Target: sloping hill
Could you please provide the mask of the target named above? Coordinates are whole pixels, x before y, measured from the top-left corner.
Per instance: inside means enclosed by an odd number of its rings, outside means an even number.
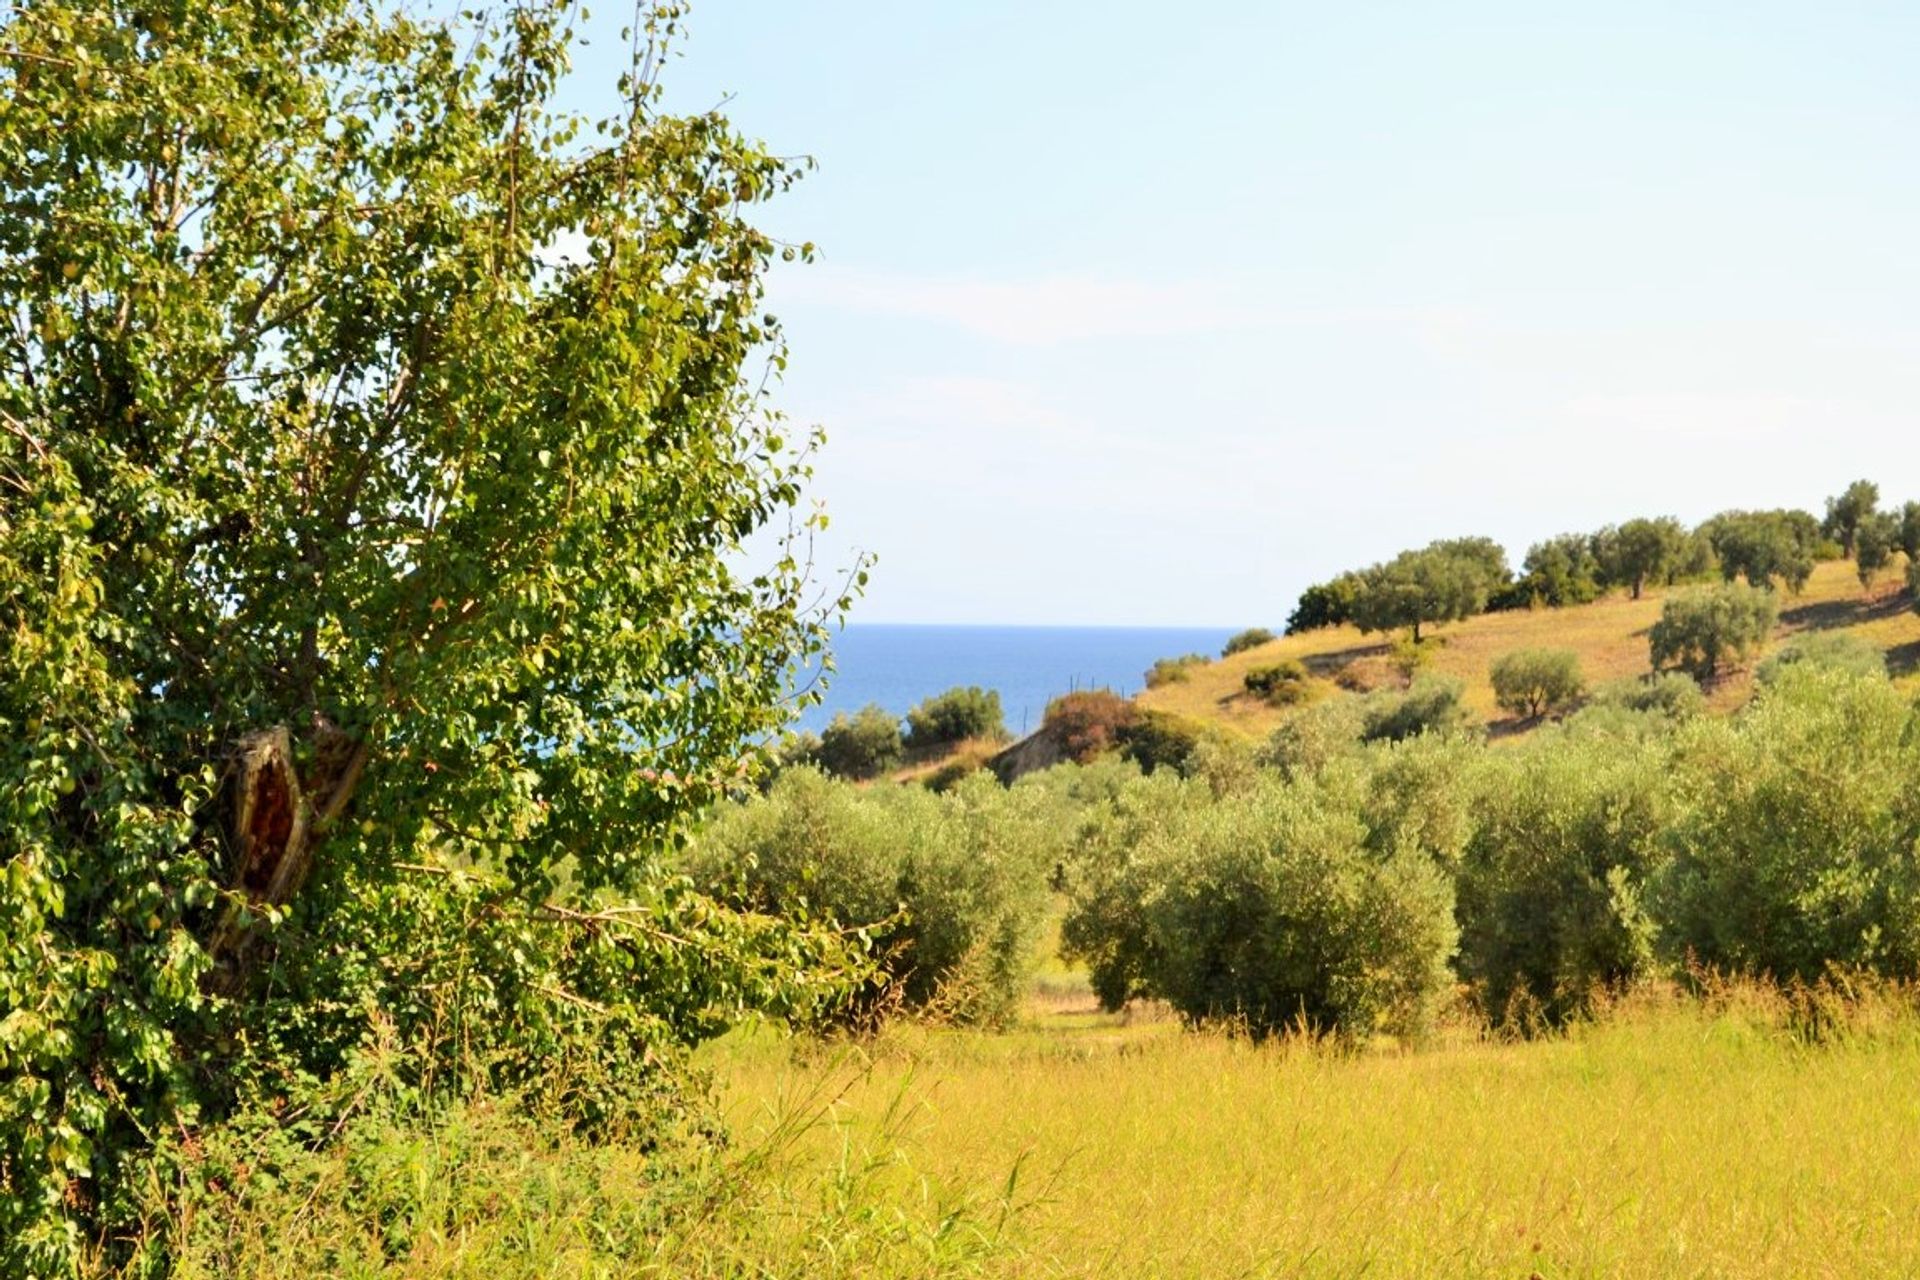
[[[1589,686],[1649,671],[1648,630],[1660,615],[1663,594],[1650,591],[1637,602],[1620,593],[1584,606],[1486,614],[1438,629],[1430,669],[1465,680],[1467,705],[1497,729],[1516,728],[1495,705],[1489,674],[1495,659],[1518,648],[1566,648],[1577,652]],[[1254,649],[1190,669],[1186,679],[1142,692],[1136,700],[1144,707],[1217,724],[1248,738],[1264,737],[1290,713],[1244,691],[1243,678],[1250,669],[1288,659],[1299,660],[1311,671],[1314,696],[1338,696],[1344,692],[1336,677],[1357,685],[1383,688],[1399,680],[1389,661],[1389,637],[1342,626],[1280,638]],[[1844,629],[1883,650],[1896,680],[1920,685],[1920,619],[1901,585],[1901,572],[1889,573],[1868,592],[1862,590],[1851,562],[1820,563],[1802,595],[1783,597],[1780,623],[1768,652],[1800,632]],[[1724,710],[1740,705],[1751,691],[1751,671],[1737,673],[1712,691],[1712,704]]]

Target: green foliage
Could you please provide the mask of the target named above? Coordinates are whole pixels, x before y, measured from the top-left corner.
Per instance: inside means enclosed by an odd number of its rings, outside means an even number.
[[[1208,664],[1211,660],[1198,652],[1177,657],[1162,658],[1155,661],[1144,675],[1144,683],[1148,689],[1158,688],[1168,684],[1188,681],[1192,668]]]
[[[941,694],[930,697],[908,712],[905,746],[915,751],[941,747],[971,738],[994,739],[1004,737],[1006,732],[999,691],[969,686],[952,688]]]
[[[1879,493],[1878,486],[1867,480],[1853,482],[1841,495],[1827,499],[1825,518],[1821,525],[1822,533],[1840,544],[1844,555],[1850,559],[1855,555],[1861,529],[1877,512]]]
[[[1404,552],[1393,560],[1365,571],[1351,607],[1351,619],[1364,633],[1409,628],[1417,644],[1422,627],[1468,617],[1485,610],[1490,594],[1508,581],[1504,553],[1488,539],[1470,538],[1436,542],[1423,550]]]
[[[1698,589],[1671,597],[1663,603],[1662,615],[1650,630],[1650,656],[1655,669],[1677,668],[1705,682],[1753,656],[1768,639],[1778,616],[1778,605],[1772,590],[1730,583],[1718,587]]]
[[[1335,761],[1358,753],[1368,710],[1368,699],[1345,696],[1315,703],[1288,717],[1270,736],[1256,757],[1259,764],[1292,779],[1315,776]]]
[[[1251,668],[1242,676],[1245,690],[1276,705],[1293,705],[1305,700],[1309,692],[1309,674],[1307,668],[1297,660],[1287,659],[1277,663]]]
[[[1511,652],[1496,660],[1491,669],[1491,680],[1498,705],[1516,716],[1537,717],[1553,710],[1565,708],[1578,701],[1585,688],[1577,654],[1570,650],[1544,649],[1525,649]]]
[[[1635,713],[1656,714],[1670,721],[1686,720],[1706,713],[1706,699],[1696,679],[1678,671],[1652,673],[1645,677],[1612,682],[1598,689],[1592,702],[1595,707],[1612,707]]]
[[[1464,684],[1456,679],[1438,676],[1422,676],[1403,692],[1382,691],[1364,696],[1360,737],[1363,742],[1402,741],[1425,733],[1457,733],[1469,731],[1474,725],[1473,717],[1463,704]]]
[[[1533,600],[1555,607],[1592,602],[1602,594],[1606,584],[1605,571],[1595,549],[1595,540],[1585,535],[1567,533],[1529,548],[1518,580],[1511,589],[1522,602]]]
[[[1042,730],[1056,738],[1067,760],[1083,764],[1121,743],[1139,718],[1139,710],[1132,701],[1105,689],[1075,691],[1050,700],[1043,716]]]
[[[1890,513],[1870,512],[1857,523],[1853,531],[1853,553],[1859,578],[1863,588],[1869,586],[1874,578],[1891,564],[1893,554],[1898,548],[1901,531],[1898,519]]]
[[[1907,502],[1902,508],[1899,519],[1898,532],[1898,544],[1912,563],[1920,563],[1920,502]]]
[[[1657,928],[1646,902],[1647,887],[1662,871],[1670,811],[1663,745],[1610,737],[1572,737],[1544,734],[1512,750],[1487,753],[1473,794],[1474,832],[1459,877],[1460,970],[1490,1018],[1525,1028],[1537,1019],[1555,1023],[1590,1010],[1595,998],[1654,973]]]
[[[1188,772],[1189,764],[1207,733],[1206,726],[1170,713],[1146,710],[1121,732],[1121,755],[1138,764],[1143,773],[1151,774],[1163,766],[1184,775]]]
[[[1908,591],[1916,611],[1920,611],[1920,558],[1909,561],[1906,577]]]
[[[766,794],[724,809],[688,855],[695,882],[746,907],[791,919],[829,921],[873,939],[888,985],[874,987],[849,1012],[866,1014],[894,993],[910,1007],[931,1008],[963,1021],[1001,1021],[1012,1015],[1031,970],[1049,871],[1057,860],[1064,829],[1047,791],[1033,788],[1004,789],[989,776],[975,772],[942,795],[917,787],[857,788],[802,767],[783,774]]]
[[[870,704],[854,714],[838,713],[820,735],[820,744],[815,756],[821,768],[838,777],[857,780],[869,779],[897,768],[903,757],[904,745],[898,719],[878,704]]]
[[[1348,572],[1342,574],[1325,584],[1314,584],[1304,591],[1287,621],[1286,630],[1288,634],[1345,624],[1353,620],[1353,605],[1364,585],[1361,574]]]
[[[1803,589],[1813,570],[1819,536],[1817,523],[1805,512],[1791,511],[1733,512],[1713,517],[1700,530],[1712,546],[1725,582],[1743,577],[1752,588],[1767,588],[1777,580],[1795,595]]]
[[[1863,678],[1812,663],[1799,663],[1766,687],[1749,710],[1731,721],[1698,720],[1681,740],[1675,772],[1681,801],[1671,840],[1675,860],[1662,895],[1662,912],[1673,948],[1713,967],[1781,979],[1814,980],[1837,966],[1908,976],[1920,971],[1920,883],[1914,862],[1920,850],[1920,741],[1912,702],[1884,680]]]
[[[1267,644],[1276,638],[1272,631],[1263,627],[1256,627],[1246,629],[1229,638],[1223,647],[1221,657],[1229,657],[1241,652]]]
[[[1798,636],[1760,664],[1756,670],[1756,678],[1763,684],[1774,684],[1793,667],[1815,666],[1843,671],[1854,676],[1884,678],[1888,673],[1884,651],[1856,635],[1846,632],[1812,632]]]
[[[786,358],[760,283],[779,246],[749,220],[796,172],[713,116],[664,115],[652,77],[673,9],[648,16],[604,128],[557,109],[572,9],[544,6],[448,23],[361,1],[210,3],[166,8],[39,3],[0,12],[0,313],[0,782],[0,1273],[64,1273],[83,1235],[114,1236],[128,1169],[153,1136],[219,1117],[269,1081],[331,1073],[381,1024],[426,1050],[435,1089],[456,1093],[476,1065],[415,1006],[432,957],[418,948],[470,932],[472,966],[433,998],[523,1066],[658,1045],[569,1095],[572,1117],[591,1122],[626,1090],[658,1087],[673,1044],[710,1029],[708,996],[760,964],[745,920],[692,929],[659,867],[689,817],[751,773],[786,716],[793,673],[826,642],[802,550],[815,522],[796,513],[809,466],[758,389]],[[615,893],[623,924],[547,917],[554,908],[601,916]],[[792,526],[755,571],[744,549]],[[472,867],[474,884],[405,867]]]
[[[1079,885],[1062,935],[1068,955],[1089,961],[1097,993],[1111,1008],[1135,993],[1162,997],[1191,1021],[1236,1020],[1258,1036],[1292,1028],[1362,1039],[1379,1032],[1419,1035],[1448,985],[1447,959],[1455,942],[1450,881],[1433,860],[1405,848],[1377,854],[1350,798],[1351,778],[1319,784],[1266,783],[1217,803],[1198,783],[1144,784],[1090,840],[1107,855],[1084,857],[1097,871]]]
[[[1681,572],[1686,557],[1688,534],[1679,521],[1670,517],[1634,519],[1596,535],[1595,547],[1604,579],[1609,584],[1627,586],[1635,600],[1641,598],[1646,584],[1670,582]]]

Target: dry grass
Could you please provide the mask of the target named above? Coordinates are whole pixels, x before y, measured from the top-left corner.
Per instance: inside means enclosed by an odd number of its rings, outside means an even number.
[[[1010,1248],[971,1265],[995,1276],[1797,1277],[1911,1274],[1920,1253],[1920,1101],[1910,1084],[1920,1064],[1920,1030],[1907,1019],[1850,1041],[1810,1049],[1783,1033],[1764,1003],[1704,1006],[1665,1000],[1623,1010],[1567,1040],[1504,1045],[1465,1035],[1424,1051],[1342,1054],[1318,1047],[1262,1046],[1060,1006],[1056,996],[1028,1027],[1004,1035],[907,1029],[874,1046],[862,1062],[819,1063],[766,1039],[723,1047],[734,1121],[751,1133],[769,1100],[830,1080],[841,1095],[817,1155],[827,1169],[841,1148],[893,1123],[903,1157],[946,1195],[1016,1185]]]
[[[1500,723],[1489,676],[1492,664],[1499,656],[1519,648],[1548,647],[1574,649],[1590,685],[1648,672],[1648,630],[1659,617],[1663,595],[1651,591],[1639,602],[1618,594],[1586,606],[1488,614],[1438,629],[1431,669],[1465,681],[1467,706],[1491,723]],[[1332,676],[1344,666],[1378,684],[1394,679],[1386,660],[1388,636],[1366,636],[1349,626],[1279,638],[1264,646],[1192,669],[1188,679],[1143,692],[1137,699],[1142,706],[1216,724],[1245,739],[1263,738],[1291,712],[1243,693],[1242,679],[1249,669],[1292,657],[1313,671],[1316,694],[1340,696]],[[1864,593],[1850,563],[1819,564],[1803,595],[1786,599],[1775,646],[1803,629],[1848,629],[1884,650],[1898,679],[1920,682],[1920,615],[1913,612],[1893,572]],[[1711,698],[1722,711],[1742,704],[1751,688],[1750,674],[1741,673],[1721,683]]]

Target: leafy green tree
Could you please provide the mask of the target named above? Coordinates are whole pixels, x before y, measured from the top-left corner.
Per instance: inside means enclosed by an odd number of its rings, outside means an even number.
[[[839,712],[822,732],[816,756],[822,769],[839,777],[856,780],[868,779],[896,768],[903,758],[904,746],[898,718],[877,704],[869,704],[853,715]]]
[[[905,744],[909,749],[921,750],[943,746],[971,738],[995,739],[1005,736],[1004,716],[999,691],[968,686],[952,688],[941,694],[930,697],[908,712]]]
[[[1667,582],[1680,566],[1688,534],[1678,520],[1669,517],[1632,519],[1596,537],[1596,550],[1606,583],[1627,586],[1633,599],[1640,599],[1648,582]]]
[[[1263,627],[1252,627],[1239,632],[1230,638],[1223,647],[1222,657],[1227,657],[1271,642],[1275,637],[1272,631]]]
[[[1650,633],[1650,655],[1655,669],[1675,668],[1704,681],[1710,680],[1756,653],[1769,637],[1778,616],[1777,598],[1770,589],[1729,583],[1715,588],[1697,589],[1668,599]]]
[[[1363,573],[1351,609],[1351,619],[1364,633],[1410,627],[1414,643],[1419,643],[1422,627],[1461,619],[1484,611],[1490,594],[1509,579],[1503,552],[1487,539],[1461,539],[1434,543],[1425,549],[1406,552]]]
[[[1490,673],[1497,704],[1516,716],[1537,717],[1570,705],[1579,699],[1584,690],[1578,655],[1571,650],[1549,649],[1522,649],[1506,654],[1494,662]]]
[[[1794,594],[1803,589],[1815,565],[1814,544],[1819,533],[1810,516],[1802,512],[1769,511],[1765,512],[1729,512],[1715,517],[1702,528],[1714,548],[1724,581],[1731,582],[1743,576],[1750,586],[1761,588],[1770,586],[1777,578]]]
[[[0,505],[0,1096],[0,1273],[66,1270],[88,1205],[107,1205],[127,1152],[191,1114],[215,1118],[253,1079],[323,1077],[385,1026],[412,1046],[437,1044],[428,1002],[520,992],[474,1030],[516,1038],[526,1062],[565,1060],[567,1046],[711,1034],[699,964],[724,961],[719,915],[665,930],[683,949],[638,931],[668,901],[583,930],[546,910],[564,860],[574,900],[649,888],[689,816],[736,783],[788,715],[792,672],[826,643],[804,560],[806,458],[762,396],[761,360],[785,361],[761,294],[765,266],[783,250],[751,217],[795,172],[713,115],[664,115],[653,75],[672,8],[643,22],[634,63],[600,128],[555,107],[571,37],[559,5],[446,23],[368,0],[108,6],[47,1],[0,12]],[[478,937],[501,943],[471,980],[427,971]],[[767,528],[792,531],[761,572],[743,550]],[[624,965],[622,982],[597,987],[566,955]],[[637,1050],[620,1069],[637,1084],[660,1079]],[[451,880],[408,869],[432,863],[470,868]]]
[[[1515,585],[1516,593],[1554,607],[1592,602],[1604,590],[1604,570],[1594,550],[1594,540],[1586,535],[1565,534],[1531,546],[1523,563],[1519,580]]]
[[[1355,573],[1345,573],[1327,583],[1312,585],[1304,591],[1287,621],[1286,630],[1288,634],[1346,624],[1352,620],[1352,605],[1363,586],[1361,576]]]
[[[1863,588],[1868,587],[1876,576],[1890,565],[1901,535],[1899,519],[1890,513],[1872,512],[1862,519],[1854,531],[1854,555],[1858,576]]]
[[[1920,502],[1908,502],[1903,506],[1899,519],[1898,544],[1911,562],[1920,562]]]
[[[1877,511],[1879,493],[1878,486],[1867,480],[1853,482],[1841,495],[1827,499],[1825,518],[1821,526],[1823,533],[1840,544],[1846,557],[1855,556],[1860,529]]]

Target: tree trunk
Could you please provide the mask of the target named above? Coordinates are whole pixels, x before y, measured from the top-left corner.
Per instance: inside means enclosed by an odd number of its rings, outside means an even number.
[[[242,985],[257,938],[257,908],[287,904],[299,893],[311,870],[315,846],[344,811],[364,770],[368,748],[319,715],[312,725],[313,765],[303,781],[296,766],[291,735],[284,725],[249,734],[238,742],[225,776],[227,843],[232,856],[229,885],[233,895],[208,946],[215,964],[208,985],[217,992],[230,995]]]

